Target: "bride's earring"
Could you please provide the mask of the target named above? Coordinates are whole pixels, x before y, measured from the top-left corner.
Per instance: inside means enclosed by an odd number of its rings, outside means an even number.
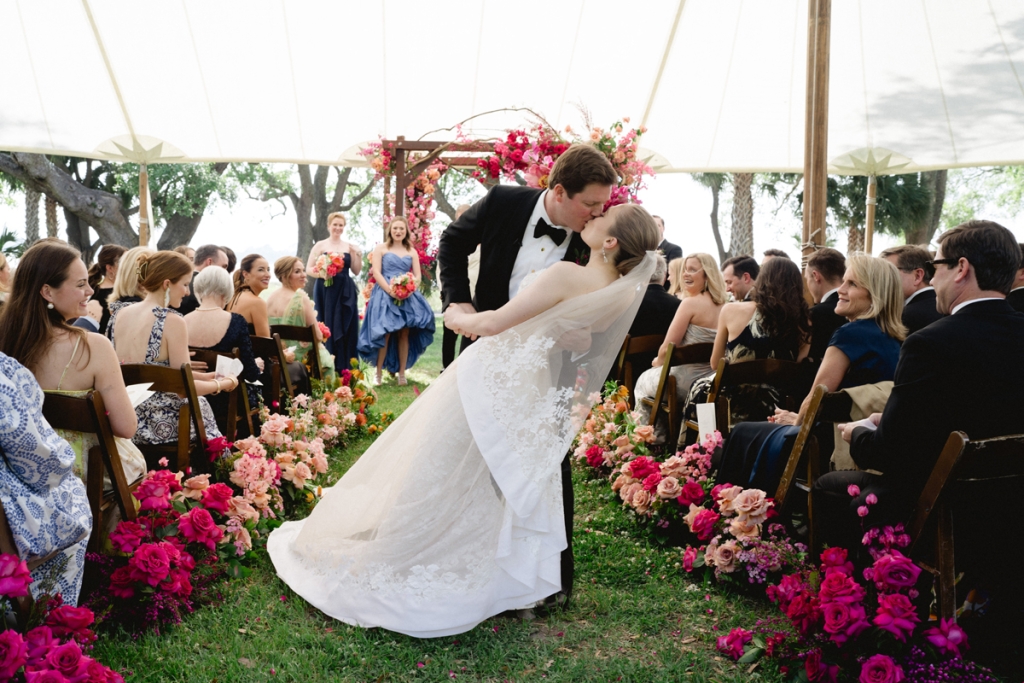
[[[163,304],[163,307],[166,308],[169,306],[170,295],[169,292],[169,287],[165,289]]]
[[[603,246],[601,252],[601,254],[604,262],[608,264],[608,259],[605,248]]]

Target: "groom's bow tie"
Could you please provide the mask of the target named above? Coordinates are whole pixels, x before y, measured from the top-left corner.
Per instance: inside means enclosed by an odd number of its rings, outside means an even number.
[[[539,218],[534,231],[534,237],[539,238],[545,234],[552,239],[556,245],[561,245],[567,236],[566,230],[556,227],[550,226],[543,218]]]

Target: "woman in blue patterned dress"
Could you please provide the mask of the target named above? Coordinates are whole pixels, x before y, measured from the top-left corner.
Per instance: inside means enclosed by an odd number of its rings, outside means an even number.
[[[416,290],[403,301],[398,302],[393,298],[391,285],[393,278],[411,272],[417,284],[421,278],[419,257],[411,244],[406,218],[396,217],[390,222],[386,242],[376,246],[370,256],[375,286],[368,302],[359,340],[358,350],[361,357],[376,366],[376,384],[381,384],[383,368],[398,375],[398,385],[406,385],[405,372],[432,342],[435,329],[434,312],[421,294]]]

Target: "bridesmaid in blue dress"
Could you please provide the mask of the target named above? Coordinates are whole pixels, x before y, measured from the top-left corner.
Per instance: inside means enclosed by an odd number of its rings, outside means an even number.
[[[341,239],[346,225],[346,218],[341,212],[333,212],[328,217],[329,237],[315,244],[310,252],[306,269],[308,275],[317,279],[314,289],[314,303],[319,321],[324,323],[331,331],[331,335],[324,345],[335,358],[335,366],[338,371],[349,368],[350,360],[357,356],[357,341],[359,326],[359,318],[356,286],[350,275],[358,275],[362,267],[362,253],[358,246]],[[323,253],[344,255],[344,267],[334,276],[330,286],[325,286],[324,276],[315,269],[316,261]]]
[[[419,256],[411,246],[407,220],[398,216],[390,222],[386,242],[377,246],[370,255],[375,286],[368,302],[363,325],[359,335],[358,351],[362,358],[376,366],[376,383],[381,384],[383,368],[398,375],[397,385],[406,385],[405,372],[432,342],[435,329],[435,320],[433,310],[419,291],[415,291],[399,305],[392,299],[390,283],[396,276],[411,272],[418,283],[421,278]]]

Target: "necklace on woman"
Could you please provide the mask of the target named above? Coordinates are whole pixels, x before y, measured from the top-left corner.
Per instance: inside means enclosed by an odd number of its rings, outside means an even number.
[[[208,311],[223,310],[223,308],[219,307],[199,307],[195,310],[200,311]]]

